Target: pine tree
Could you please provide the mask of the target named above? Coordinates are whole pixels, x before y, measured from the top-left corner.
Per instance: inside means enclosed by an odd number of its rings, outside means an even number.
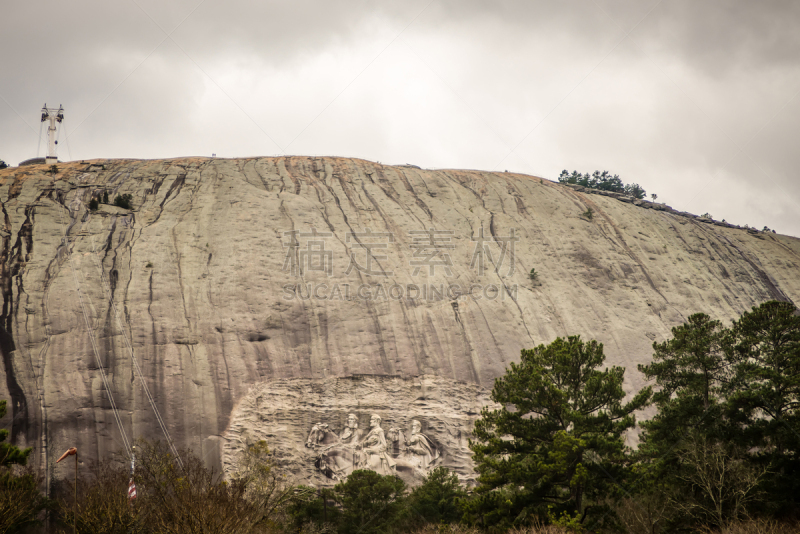
[[[686,323],[672,329],[673,338],[662,343],[653,343],[653,363],[638,368],[648,379],[655,380],[658,390],[652,398],[659,410],[655,417],[642,423],[644,430],[642,450],[659,458],[680,441],[689,428],[705,430],[720,437],[724,408],[720,398],[722,388],[730,379],[730,364],[726,355],[725,348],[728,332],[719,321],[713,320],[705,314],[699,313],[689,317]]]
[[[450,523],[458,523],[462,516],[461,503],[467,496],[466,491],[461,487],[457,475],[445,467],[441,466],[433,470],[424,480],[423,484],[413,490],[408,500],[413,519],[433,524]]]
[[[380,534],[396,531],[392,528],[397,526],[405,511],[404,500],[405,483],[400,479],[390,475],[384,476],[370,470],[356,470],[351,473],[345,481],[336,485],[334,491],[342,507],[339,523],[339,531],[343,533],[359,532],[365,534]]]
[[[771,301],[763,304],[742,315],[732,328],[734,338],[732,352],[735,363],[735,373],[728,393],[730,417],[739,425],[744,446],[751,451],[751,460],[773,472],[767,487],[771,496],[770,502],[786,510],[795,509],[800,503],[800,406],[800,317],[794,305],[786,302]]]
[[[22,468],[26,463],[32,448],[22,449],[4,442],[8,435],[8,431],[0,428],[0,532],[6,533],[21,532],[26,528],[38,523],[40,512],[48,506],[49,502],[39,491],[39,481],[30,467]],[[0,400],[0,418],[4,417],[7,411],[5,400]]]
[[[479,475],[475,497],[466,507],[472,521],[504,527],[514,524],[523,524],[535,516],[545,517],[552,506],[556,514],[578,515],[582,523],[606,515],[600,502],[608,497],[614,481],[624,477],[626,462],[623,434],[635,424],[633,412],[645,406],[651,397],[650,387],[637,393],[630,402],[622,404],[625,394],[623,387],[624,370],[621,366],[599,370],[605,359],[602,345],[593,340],[585,343],[577,335],[566,339],[558,338],[550,344],[522,351],[520,364],[512,364],[504,376],[496,380],[491,397],[501,408],[484,410],[475,425],[476,441],[469,442]]]

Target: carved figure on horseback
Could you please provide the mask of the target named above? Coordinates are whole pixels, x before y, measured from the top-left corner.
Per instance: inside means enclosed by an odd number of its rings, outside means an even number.
[[[315,464],[326,476],[335,480],[343,480],[355,469],[360,460],[360,454],[356,449],[364,437],[364,431],[359,428],[357,415],[350,413],[347,418],[346,426],[340,435],[335,434],[326,423],[318,423],[313,426],[306,441],[306,447],[315,449],[318,454]]]
[[[412,420],[410,434],[407,440],[402,428],[392,427],[385,435],[381,425],[381,417],[374,413],[370,419],[370,428],[368,432],[360,429],[357,415],[348,413],[346,426],[339,435],[332,431],[326,423],[318,423],[313,426],[306,441],[306,447],[314,449],[318,454],[314,465],[329,478],[336,480],[343,480],[355,469],[369,469],[384,475],[397,473],[409,481],[418,480],[426,475],[441,457],[441,452],[434,442],[421,432],[422,426],[419,420]]]

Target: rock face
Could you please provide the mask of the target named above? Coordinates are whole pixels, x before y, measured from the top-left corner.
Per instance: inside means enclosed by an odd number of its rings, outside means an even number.
[[[245,406],[258,391],[298,391],[354,375],[442,378],[451,389],[478,392],[466,383],[489,388],[522,349],[572,333],[604,342],[608,363],[627,366],[626,386],[631,392],[643,384],[635,366],[650,360],[652,342],[662,340],[691,313],[702,311],[726,322],[767,299],[800,299],[800,239],[715,225],[660,204],[627,202],[627,198],[593,194],[525,175],[471,171],[433,171],[340,158],[281,157],[226,160],[192,158],[160,161],[108,160],[59,164],[55,176],[43,164],[0,170],[0,270],[4,298],[0,327],[0,397],[12,400],[6,421],[15,444],[36,446],[35,465],[49,476],[64,476],[53,470],[53,459],[70,446],[77,446],[87,461],[123,448],[126,438],[164,438],[150,398],[178,447],[188,446],[219,468],[234,424],[243,426]],[[355,410],[361,428],[368,428],[370,410],[347,403],[321,406],[318,416],[307,406],[285,404],[301,417],[291,442],[296,454],[297,435],[306,440],[313,424],[324,423],[339,437],[347,410]],[[132,210],[103,205],[95,212],[88,211],[89,200],[103,194],[132,194]],[[409,435],[411,422],[399,414],[391,421]],[[378,405],[374,408],[387,420],[396,416]]]
[[[282,470],[298,483],[316,486],[331,486],[344,478],[355,469],[369,468],[384,474],[397,474],[413,487],[432,469],[441,465],[448,466],[466,485],[475,481],[468,442],[475,420],[484,406],[493,406],[488,391],[477,385],[456,382],[443,377],[425,376],[410,378],[366,376],[320,379],[280,379],[255,385],[234,409],[223,446],[223,466],[227,472],[236,471],[238,457],[244,448],[264,439],[271,447]],[[370,444],[369,433],[378,437]]]

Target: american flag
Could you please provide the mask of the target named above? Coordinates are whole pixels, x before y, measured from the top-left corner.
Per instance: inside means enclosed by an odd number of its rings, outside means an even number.
[[[128,496],[129,502],[132,502],[137,497],[136,488],[133,478],[131,478],[129,484],[128,492]]]

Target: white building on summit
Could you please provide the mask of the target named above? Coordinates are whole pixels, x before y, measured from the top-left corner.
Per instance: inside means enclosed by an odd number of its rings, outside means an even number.
[[[58,142],[56,135],[57,128],[56,123],[62,123],[64,116],[64,111],[62,106],[60,105],[58,109],[50,108],[45,104],[42,109],[41,122],[49,121],[50,123],[48,129],[48,155],[46,156],[45,163],[50,164],[54,164],[58,162],[56,149]]]

